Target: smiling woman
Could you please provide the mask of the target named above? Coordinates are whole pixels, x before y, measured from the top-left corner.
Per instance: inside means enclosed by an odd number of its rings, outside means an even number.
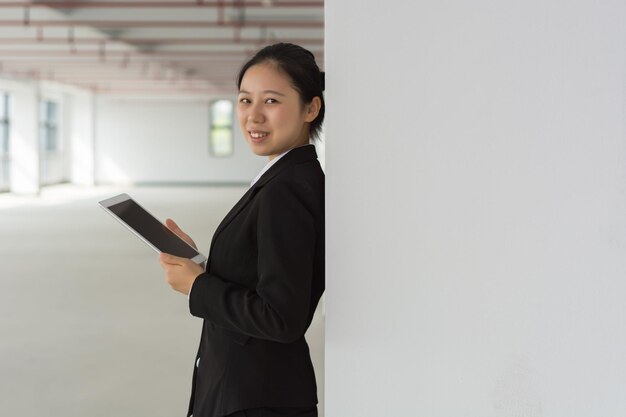
[[[317,391],[315,375],[305,335],[325,286],[325,247],[324,178],[314,146],[308,143],[319,133],[324,114],[322,75],[311,53],[297,45],[280,43],[263,48],[239,72],[237,112],[241,129],[253,153],[268,157],[269,162],[254,180],[251,187],[227,215],[215,231],[205,269],[187,259],[162,254],[160,259],[168,282],[174,289],[188,295],[191,314],[204,319],[201,341],[195,363],[192,391],[188,414],[197,417],[292,416],[317,417]],[[194,247],[194,241],[169,218],[166,226]]]
[[[299,92],[295,90],[290,79],[280,71],[276,64],[269,61],[251,66],[242,78],[237,109],[241,128],[253,152],[258,155],[268,156],[271,161],[279,155],[293,148],[307,144],[309,139],[310,124],[319,114],[322,100],[318,97],[314,97],[309,103],[301,103],[301,98]]]

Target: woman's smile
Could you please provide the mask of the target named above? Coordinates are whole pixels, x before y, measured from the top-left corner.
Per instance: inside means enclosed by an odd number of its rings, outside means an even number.
[[[260,131],[248,131],[252,141],[256,143],[258,143],[262,141],[269,136],[270,132]]]

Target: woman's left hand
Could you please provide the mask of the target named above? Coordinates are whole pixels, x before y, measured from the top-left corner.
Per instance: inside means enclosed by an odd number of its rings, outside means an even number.
[[[182,293],[188,295],[195,280],[204,270],[202,266],[195,263],[189,259],[175,256],[173,255],[163,253],[159,255],[160,264],[166,273],[166,280],[173,289]]]

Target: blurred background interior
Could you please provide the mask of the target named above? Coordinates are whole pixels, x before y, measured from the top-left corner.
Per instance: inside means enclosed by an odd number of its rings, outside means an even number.
[[[240,132],[234,111],[236,73],[246,58],[263,45],[281,41],[297,43],[312,51],[322,69],[324,64],[324,1],[86,1],[1,1],[0,6],[0,260],[3,278],[0,282],[0,416],[179,416],[186,411],[201,322],[189,314],[185,297],[172,291],[166,284],[155,253],[97,207],[97,201],[124,191],[130,194],[160,218],[173,217],[195,240],[206,255],[213,230],[267,161],[252,154]],[[320,306],[308,335],[319,383],[320,412],[323,416],[324,383],[324,315]],[[323,164],[323,140],[316,145]]]
[[[320,409],[328,417],[426,416],[431,417],[626,417],[626,116],[626,5],[625,1],[569,0],[505,1],[482,0],[358,1],[122,1],[0,2],[0,343],[0,416],[161,416],[184,415],[201,323],[188,314],[185,297],[169,290],[153,252],[98,208],[97,200],[128,191],[161,218],[174,217],[206,254],[213,229],[266,162],[249,152],[232,114],[236,70],[253,51],[272,41],[294,41],[310,49],[327,74],[325,136],[318,150],[326,170],[326,296],[308,335],[319,381]]]

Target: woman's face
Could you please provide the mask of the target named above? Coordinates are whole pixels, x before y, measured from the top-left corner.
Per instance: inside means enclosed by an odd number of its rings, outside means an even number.
[[[309,123],[314,120],[319,111],[318,98],[303,106],[299,94],[291,85],[291,80],[271,63],[263,63],[251,66],[243,75],[238,98],[237,112],[242,131],[253,152],[258,155],[268,156],[270,160],[291,149],[308,143]]]

